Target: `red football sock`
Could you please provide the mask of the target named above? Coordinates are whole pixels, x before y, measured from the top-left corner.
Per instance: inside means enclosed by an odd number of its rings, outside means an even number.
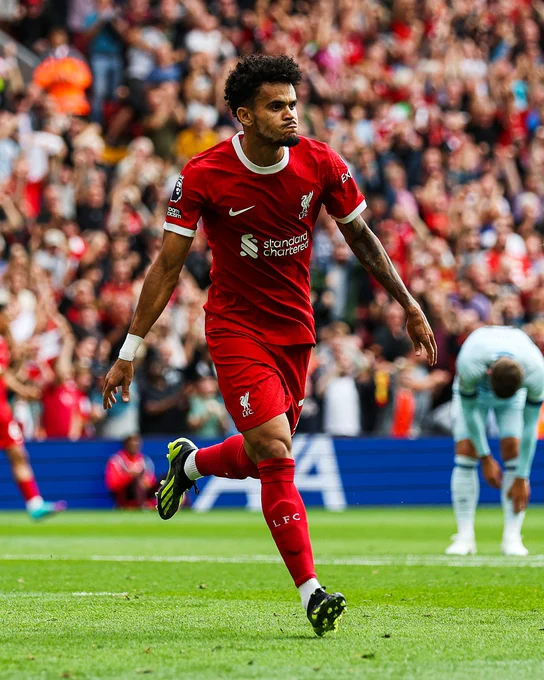
[[[272,458],[261,461],[258,465],[261,481],[261,493],[263,514],[282,557],[297,587],[312,578],[316,578],[313,556],[305,507],[301,497],[294,483],[295,463],[293,459],[276,459]]]
[[[234,479],[244,479],[248,477],[259,478],[259,471],[257,467],[249,458],[244,448],[244,440],[242,435],[236,435],[227,439],[222,443],[198,450],[195,457],[196,468],[201,475],[208,476],[224,477]]]
[[[40,493],[35,478],[31,478],[31,479],[23,481],[16,482],[21,494],[26,503],[27,502],[40,495]]]

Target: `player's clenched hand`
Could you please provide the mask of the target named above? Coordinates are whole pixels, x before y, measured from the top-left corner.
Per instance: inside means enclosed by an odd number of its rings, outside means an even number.
[[[516,478],[513,483],[508,493],[508,498],[512,499],[514,512],[518,513],[526,509],[530,498],[530,485],[528,480],[523,478]]]
[[[111,408],[116,401],[116,396],[118,387],[122,387],[122,400],[127,403],[130,398],[129,388],[133,378],[133,363],[118,358],[106,376],[103,391],[103,407],[107,410]]]
[[[502,470],[499,464],[492,455],[487,455],[481,459],[482,473],[487,483],[493,488],[497,489],[501,487],[502,477]]]
[[[419,306],[410,309],[407,313],[407,331],[412,341],[417,355],[421,355],[421,346],[425,348],[430,366],[435,365],[437,360],[437,347],[433,332],[425,315]]]

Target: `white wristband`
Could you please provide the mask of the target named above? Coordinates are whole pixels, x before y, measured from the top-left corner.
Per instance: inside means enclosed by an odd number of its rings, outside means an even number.
[[[119,358],[126,361],[133,361],[136,353],[139,347],[143,341],[143,338],[129,333],[126,338],[120,350],[119,354]]]

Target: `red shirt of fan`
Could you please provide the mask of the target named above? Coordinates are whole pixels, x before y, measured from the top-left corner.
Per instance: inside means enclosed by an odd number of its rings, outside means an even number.
[[[48,438],[66,438],[70,436],[73,417],[79,415],[79,404],[80,394],[75,382],[70,379],[60,384],[51,384],[44,390],[42,398],[43,411],[42,418],[42,425]]]
[[[190,237],[194,236],[200,218],[213,255],[210,288],[206,305],[206,331],[232,331],[246,334],[274,345],[315,344],[315,327],[310,299],[310,264],[313,229],[322,205],[337,222],[348,223],[365,209],[366,203],[342,158],[324,143],[302,137],[297,147],[283,147],[283,159],[273,166],[263,167],[255,165],[243,153],[240,133],[191,159],[178,179],[170,200],[164,229]]]

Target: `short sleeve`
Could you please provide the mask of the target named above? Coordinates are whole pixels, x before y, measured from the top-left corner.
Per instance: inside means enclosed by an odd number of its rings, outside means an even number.
[[[195,237],[197,225],[205,204],[204,185],[198,165],[189,161],[178,178],[169,201],[164,229],[188,237]]]
[[[322,201],[328,213],[335,221],[345,224],[353,220],[367,207],[366,200],[359,190],[344,160],[329,147],[328,152],[325,185]]]
[[[457,359],[457,363],[456,367],[459,380],[459,386],[461,395],[466,397],[475,396],[480,382],[486,375],[486,369],[485,364],[476,357],[474,351],[474,341],[469,338],[462,347]]]

